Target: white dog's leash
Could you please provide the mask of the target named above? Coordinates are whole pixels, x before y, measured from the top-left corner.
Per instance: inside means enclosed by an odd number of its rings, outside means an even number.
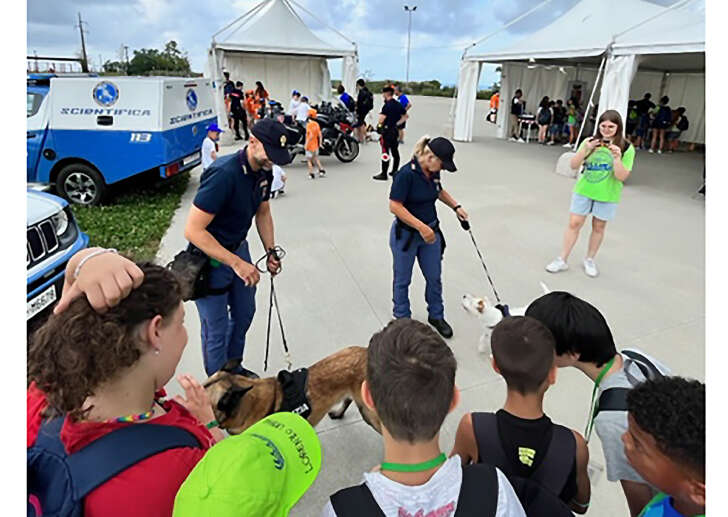
[[[273,307],[275,306],[277,316],[279,323],[284,350],[284,354],[287,364],[288,371],[292,368],[292,363],[285,335],[274,286],[274,276],[271,274],[270,283],[270,287],[269,308],[267,326],[266,348],[264,362],[264,371],[267,371],[270,343],[270,337],[272,314]],[[280,263],[285,254],[285,250],[277,246],[270,250],[256,262],[256,268],[263,273],[267,272],[258,265],[261,261],[266,260],[272,255]]]
[[[478,255],[485,272],[487,278],[490,284],[495,296],[498,305],[495,306],[499,308],[503,313],[503,309],[500,309],[499,305],[505,309],[504,316],[508,311],[508,305],[503,304],[498,294],[488,270],[483,256],[477,244],[473,234],[470,227],[469,221],[465,220],[459,220],[462,228],[468,232]]]

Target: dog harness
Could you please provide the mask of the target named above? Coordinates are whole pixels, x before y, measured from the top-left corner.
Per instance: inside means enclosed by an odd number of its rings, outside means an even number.
[[[504,318],[507,317],[511,316],[509,308],[510,307],[506,304],[497,303],[495,306],[502,314]]]
[[[292,372],[287,370],[282,370],[277,374],[277,379],[282,388],[283,394],[283,399],[279,411],[292,412],[306,419],[311,413],[311,406],[306,395],[308,376],[308,368],[301,368]]]

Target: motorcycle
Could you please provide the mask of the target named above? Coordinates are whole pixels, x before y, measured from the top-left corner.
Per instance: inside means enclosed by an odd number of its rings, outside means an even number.
[[[318,153],[322,156],[328,156],[333,154],[342,162],[347,163],[353,161],[359,155],[359,143],[352,135],[355,118],[353,113],[340,106],[332,106],[329,102],[322,101],[321,105],[312,107],[317,110],[317,116],[314,120],[320,125],[322,136],[322,143]],[[260,113],[262,117],[272,118],[282,123],[288,131],[287,146],[293,160],[297,154],[304,155],[306,133],[305,126],[293,119],[290,115],[286,115],[283,106],[279,102],[272,100],[265,106],[261,107]]]

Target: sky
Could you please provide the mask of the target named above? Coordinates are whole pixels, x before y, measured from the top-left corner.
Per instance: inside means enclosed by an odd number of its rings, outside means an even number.
[[[372,79],[391,79],[401,81],[405,79],[408,14],[403,8],[405,4],[418,6],[412,15],[411,49],[409,78],[414,81],[437,80],[444,84],[453,84],[457,81],[458,63],[465,47],[496,30],[516,17],[539,4],[543,0],[416,0],[409,2],[386,0],[294,0],[316,14],[315,18],[298,9],[300,15],[316,34],[332,44],[339,45],[343,40],[325,27],[329,25],[358,43],[360,71]],[[85,23],[87,53],[93,68],[105,60],[119,60],[121,46],[128,45],[131,59],[133,48],[162,48],[165,42],[174,39],[187,54],[193,70],[202,73],[212,34],[256,5],[260,0],[217,0],[210,2],[190,0],[27,0],[27,55],[75,56],[80,52],[80,38],[77,26],[79,11]],[[479,51],[497,49],[551,23],[580,0],[553,0],[548,4],[478,47]],[[481,75],[480,86],[487,87],[499,78],[494,66],[487,66]],[[341,78],[340,61],[334,60],[330,64],[332,78]],[[650,0],[656,4],[668,5],[676,0]]]

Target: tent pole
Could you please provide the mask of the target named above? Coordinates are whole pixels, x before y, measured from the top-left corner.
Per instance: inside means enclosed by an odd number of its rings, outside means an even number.
[[[594,86],[592,90],[586,110],[576,141],[574,142],[572,150],[575,151],[577,148],[587,120],[591,109],[593,106],[592,102],[603,71],[606,63],[606,61],[611,54],[609,48],[602,59],[595,82]]]
[[[237,23],[254,14],[259,10],[266,4],[273,0],[264,0],[245,13],[228,24],[224,27],[213,34],[212,39],[214,43],[215,37],[217,36]]]

